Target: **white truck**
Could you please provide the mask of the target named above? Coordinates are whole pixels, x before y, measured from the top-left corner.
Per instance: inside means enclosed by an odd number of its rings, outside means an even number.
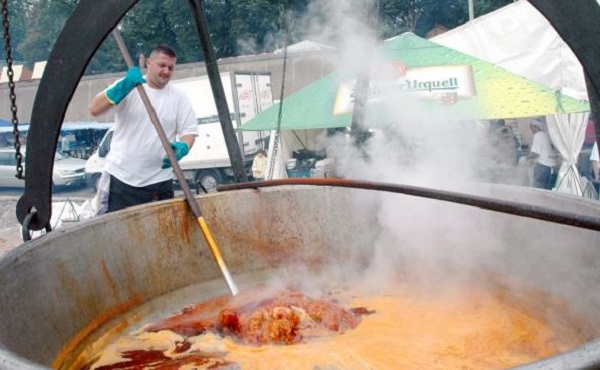
[[[233,177],[233,172],[223,133],[221,127],[208,76],[202,76],[179,80],[174,80],[170,82],[186,92],[189,97],[196,112],[199,132],[197,139],[189,154],[179,162],[188,183],[196,186],[200,185],[209,191],[215,189],[218,184],[230,181]],[[221,74],[221,78],[229,108],[234,129],[247,121],[260,112],[273,104],[270,73],[266,72],[226,72]],[[102,172],[106,155],[110,149],[110,143],[114,130],[109,129],[100,143],[98,150],[88,159],[85,170],[87,183],[95,189]],[[249,175],[253,156],[261,149],[266,149],[265,144],[266,132],[237,132],[237,136],[246,169]]]

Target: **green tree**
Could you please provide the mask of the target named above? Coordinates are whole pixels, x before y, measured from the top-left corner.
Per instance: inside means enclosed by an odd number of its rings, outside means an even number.
[[[287,26],[289,44],[299,41],[307,37],[314,26],[331,29],[322,42],[334,43],[341,37],[326,14],[308,11],[318,3],[331,9],[342,9],[341,4],[332,4],[327,0],[204,0],[209,29],[216,56],[220,58],[256,53],[269,52],[282,46],[282,27],[286,6],[290,9]],[[198,35],[187,0],[142,0],[123,18],[121,31],[131,54],[148,54],[153,46],[162,42],[170,44],[177,50],[179,63],[197,62],[204,60]],[[65,22],[77,4],[79,0],[9,0],[11,19],[11,37],[14,60],[22,59],[29,64],[47,59]],[[424,36],[436,23],[450,29],[468,21],[468,0],[378,0],[378,34],[382,39],[408,31]],[[91,74],[121,71],[126,69],[112,36],[107,37],[90,62],[86,73]],[[512,0],[475,0],[475,14],[479,16],[512,2]],[[343,12],[363,11],[363,1],[354,0],[354,6],[343,8]],[[361,15],[347,13],[339,17],[354,17],[360,20]],[[308,23],[305,17],[311,18]]]
[[[33,0],[26,14],[27,32],[26,37],[18,44],[17,48],[24,59],[30,65],[36,62],[46,60],[52,49],[58,35],[64,26],[64,24],[76,6],[77,0]]]
[[[285,2],[281,0],[255,0],[251,1],[209,0],[205,2],[207,22],[213,46],[217,58],[235,56],[255,52],[262,52],[273,48],[274,35],[279,33],[280,16]],[[132,55],[142,53],[147,55],[154,45],[166,42],[177,50],[179,63],[201,62],[204,58],[196,25],[187,0],[145,0],[140,2],[123,18],[121,32]],[[103,46],[110,50],[114,41],[108,38]],[[95,72],[100,69],[94,69],[89,72]]]
[[[11,52],[11,56],[15,62],[19,61],[21,62],[25,60],[25,58],[19,50],[18,46],[25,38],[27,34],[27,15],[32,2],[31,0],[8,0],[9,28],[9,32]],[[6,48],[4,38],[0,50],[0,54],[1,60],[0,64],[4,64],[6,57]]]
[[[475,15],[475,17],[481,16],[498,9],[504,6],[516,1],[517,0],[473,0],[474,4],[473,6]]]
[[[465,23],[469,20],[468,7],[468,0],[447,0],[442,3],[435,1],[428,1],[427,8],[416,29],[415,33],[423,37],[430,30],[436,25],[440,25],[450,29],[452,29]]]
[[[380,0],[379,5],[379,34],[385,39],[403,32],[416,32],[417,25],[423,14],[427,9],[427,0]]]
[[[276,0],[249,0],[247,1],[236,1],[231,3],[230,35],[231,41],[235,43],[233,55],[238,55],[259,53],[274,49],[281,44],[276,41],[280,38],[280,28],[282,20],[282,16],[285,9],[285,2]]]
[[[233,9],[232,10],[231,0],[205,0],[207,22],[216,57],[219,58],[235,55],[236,51],[236,42],[231,36],[231,30],[229,22],[223,21],[232,19]]]
[[[408,31],[414,32],[418,35],[423,36],[432,28],[436,25],[440,25],[450,29],[454,28],[468,22],[469,18],[468,0],[447,0],[443,1],[433,0],[380,0],[380,14],[381,24],[379,32],[384,38]],[[515,0],[474,0],[474,4],[475,16],[481,16],[508,4]]]
[[[178,54],[178,61],[182,63],[197,62],[201,57],[199,41],[188,2],[187,0],[145,0],[138,3],[124,18],[122,24],[122,32],[132,54],[143,53],[147,55],[154,46],[160,43],[166,43],[175,48]]]

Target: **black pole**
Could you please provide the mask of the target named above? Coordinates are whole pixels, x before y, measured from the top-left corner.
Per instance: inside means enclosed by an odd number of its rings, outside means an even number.
[[[369,138],[369,133],[365,126],[366,106],[368,98],[370,80],[371,58],[367,56],[363,65],[361,65],[354,90],[354,100],[351,127],[351,135],[354,139],[354,143],[359,147]],[[372,0],[365,4],[366,22],[366,31],[373,30],[376,35],[378,1]],[[366,55],[372,55],[370,50],[366,50]]]
[[[199,35],[205,59],[205,64],[207,71],[225,140],[226,145],[230,159],[234,176],[236,182],[247,182],[247,177],[242,154],[239,147],[231,118],[216,59],[212,45],[206,19],[204,7],[202,0],[189,0],[191,10]]]
[[[359,145],[365,141],[367,132],[364,126],[366,106],[368,97],[369,83],[369,73],[366,71],[362,71],[358,76],[354,91],[354,100],[352,116],[351,130],[351,134],[354,139],[356,144]]]

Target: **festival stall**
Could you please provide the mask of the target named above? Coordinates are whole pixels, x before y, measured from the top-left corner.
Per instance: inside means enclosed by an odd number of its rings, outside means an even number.
[[[484,60],[564,94],[580,100],[588,100],[586,85],[582,66],[575,55],[544,16],[526,0],[520,0],[471,21],[461,26],[433,38],[432,41]],[[581,196],[586,191],[576,165],[584,142],[589,115],[585,114],[570,115],[560,114],[547,116],[548,130],[553,144],[561,154],[562,162],[556,187],[557,191],[572,193]]]
[[[374,58],[366,107],[365,122],[366,128],[379,128],[394,124],[400,119],[410,119],[411,112],[426,112],[428,120],[437,120],[443,123],[542,116],[558,114],[578,113],[586,117],[590,107],[587,103],[577,100],[490,63],[419,37],[411,33],[406,33],[385,41],[379,49],[378,56]],[[291,145],[294,141],[293,131],[308,130],[313,138],[323,133],[324,129],[351,127],[356,72],[339,70],[317,81],[284,99],[279,122],[280,103],[266,110],[239,128],[241,130],[273,130],[281,132],[283,145]],[[289,156],[290,150],[277,149],[278,154],[284,152]],[[403,110],[402,118],[393,111]],[[288,158],[276,161],[281,166]]]

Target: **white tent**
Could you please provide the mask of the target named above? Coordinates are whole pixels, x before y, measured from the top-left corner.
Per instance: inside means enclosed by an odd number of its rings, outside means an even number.
[[[64,122],[61,127],[61,131],[65,131],[84,130],[88,129],[91,130],[108,130],[112,125],[112,123],[101,123],[93,121],[94,122]],[[14,131],[12,126],[2,126],[0,129],[0,133],[5,133]],[[27,124],[20,124],[19,127],[20,131],[28,131],[31,125]]]
[[[335,47],[329,45],[323,44],[308,40],[304,40],[297,43],[287,46],[287,53],[291,54],[311,52],[327,50],[334,51]],[[274,51],[274,54],[282,54],[285,50],[281,48]]]
[[[461,26],[430,39],[435,42],[497,65],[507,70],[554,89],[574,98],[584,100],[588,100],[582,66],[575,55],[550,24],[545,17],[526,0],[520,0],[475,19]]]
[[[495,64],[507,70],[559,91],[563,94],[582,100],[588,100],[583,69],[574,53],[560,37],[544,16],[540,13],[526,0],[519,0],[495,11],[475,19],[461,26],[431,39],[432,41]],[[576,167],[577,158],[585,138],[585,129],[588,122],[589,113],[582,114],[547,117],[548,130],[553,143],[561,153],[562,161],[556,190],[579,195],[583,195],[580,177]]]

